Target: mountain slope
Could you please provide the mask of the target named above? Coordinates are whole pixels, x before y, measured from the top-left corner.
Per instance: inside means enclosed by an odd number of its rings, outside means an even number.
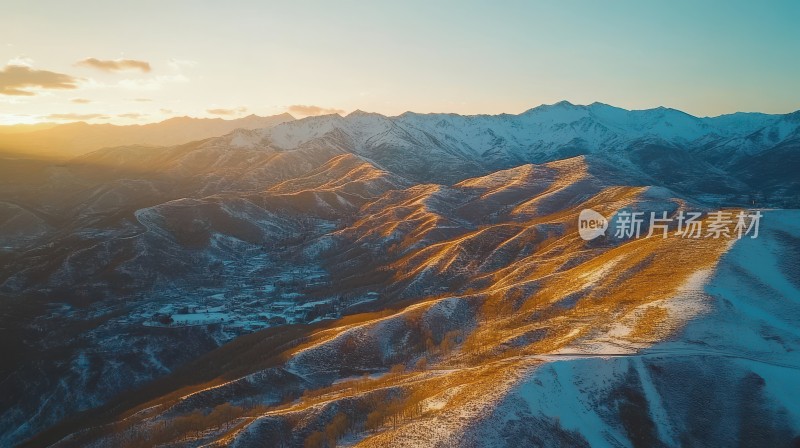
[[[225,445],[244,446],[364,445],[451,446],[710,445],[715,439],[730,444],[780,444],[799,434],[791,395],[780,397],[776,388],[791,389],[798,339],[794,329],[798,274],[796,213],[764,210],[762,234],[757,240],[660,238],[620,239],[611,232],[590,242],[579,239],[576,218],[589,207],[617,224],[622,211],[668,213],[790,206],[797,200],[797,115],[742,114],[702,119],[669,109],[630,111],[596,103],[585,107],[561,103],[515,115],[471,116],[408,113],[394,118],[361,112],[315,117],[164,147],[133,145],[100,149],[64,162],[5,158],[0,167],[0,355],[14,364],[0,369],[0,444],[79,446]]]
[[[657,343],[690,327],[710,304],[703,292],[711,271],[728,249],[727,240],[648,239],[590,247],[568,229],[582,207],[646,207],[647,197],[637,190],[615,192],[602,190],[599,198],[519,224],[517,231],[479,240],[498,249],[520,238],[518,231],[537,230],[540,221],[562,228],[546,239],[527,238],[528,254],[522,253],[484,275],[477,272],[462,285],[473,288],[460,295],[419,296],[411,305],[333,322],[288,347],[270,367],[238,377],[212,380],[198,389],[192,388],[133,408],[113,431],[73,436],[57,446],[85,445],[96,437],[97,444],[165,443],[180,437],[188,444],[217,443],[245,446],[264,443],[297,446],[315,437],[314,433],[346,435],[348,442],[364,446],[430,446],[513,445],[519,441],[541,440],[544,445],[586,445],[612,439],[624,445],[663,441],[669,443],[671,435],[658,433],[663,422],[649,406],[663,406],[669,411],[681,403],[662,394],[659,403],[651,403],[650,388],[677,384],[669,375],[686,365]],[[442,240],[442,249],[460,247],[465,258],[480,265],[487,252],[470,248],[464,236]],[[792,437],[799,427],[789,419],[775,424],[763,434],[772,441]],[[448,267],[451,257],[432,246],[417,251],[418,256]],[[704,415],[687,414],[684,418],[689,428],[704,424]],[[199,409],[209,410],[208,418],[191,423],[187,413]],[[284,393],[296,394],[298,383],[314,391],[280,400]],[[572,423],[592,416],[599,424],[586,427]],[[772,414],[768,407],[750,414],[758,419]],[[573,383],[601,389],[593,393],[590,389],[571,389]],[[767,244],[781,235],[769,227]],[[399,273],[414,256],[389,270]],[[606,195],[615,194],[619,204],[612,206]],[[665,371],[648,370],[653,363],[664,366]],[[237,408],[224,415],[225,402]],[[425,275],[418,270],[409,274],[418,279]],[[336,418],[348,422],[337,430]],[[488,184],[491,178],[467,183]],[[702,347],[701,355],[714,349]],[[672,260],[687,260],[677,266]]]

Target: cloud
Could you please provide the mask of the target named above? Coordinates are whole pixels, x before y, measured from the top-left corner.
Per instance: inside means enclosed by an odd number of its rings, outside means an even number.
[[[213,109],[206,109],[209,114],[225,116],[236,115],[243,113],[247,111],[247,107],[238,107],[240,108],[228,109],[221,108]]]
[[[91,100],[83,98],[75,98],[70,100],[72,103],[81,104],[87,104],[92,102]]]
[[[76,121],[81,120],[102,119],[106,119],[111,118],[107,115],[101,114],[88,114],[66,113],[62,113],[60,114],[50,114],[44,117],[45,119],[52,120],[67,120]]]
[[[130,70],[139,70],[146,73],[151,71],[151,67],[149,63],[145,61],[128,59],[104,60],[100,60],[95,58],[87,58],[77,62],[76,65],[86,67],[92,68],[108,72],[114,72]]]
[[[20,56],[13,58],[8,61],[7,64],[8,65],[24,66],[31,67],[33,66],[33,59],[23,56]]]
[[[134,119],[138,119],[143,118],[147,116],[146,114],[136,113],[124,113],[122,114],[118,114],[117,117],[124,118]]]
[[[314,116],[330,114],[343,114],[346,112],[344,110],[332,108],[324,108],[319,106],[311,105],[292,105],[287,108],[288,112],[293,115],[304,116]]]
[[[149,98],[134,98],[133,101],[140,102],[150,102],[153,100]]]
[[[184,60],[172,58],[167,63],[173,70],[180,71],[184,67],[192,67],[198,64],[196,61],[188,60]]]
[[[163,75],[137,79],[124,79],[119,81],[115,86],[133,90],[148,90],[152,91],[161,89],[165,84],[172,83],[181,83],[190,81],[187,77],[181,74],[174,75]]]
[[[162,108],[161,110],[160,108],[160,112],[164,114],[172,114],[173,112],[173,110],[169,109]]]
[[[37,94],[26,89],[32,88],[51,89],[73,89],[77,88],[77,84],[80,79],[69,75],[43,70],[37,70],[28,66],[18,65],[9,65],[0,71],[0,95],[33,96]]]

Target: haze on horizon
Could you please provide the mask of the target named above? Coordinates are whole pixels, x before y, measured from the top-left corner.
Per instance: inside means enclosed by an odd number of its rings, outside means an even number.
[[[389,3],[271,2],[141,2],[124,5],[97,1],[17,3],[5,4],[0,26],[0,124],[83,121],[94,123],[132,124],[153,122],[176,116],[235,118],[251,114],[270,115],[288,112],[298,117],[363,109],[393,116],[403,112],[518,113],[535,106],[565,100],[582,105],[597,101],[632,110],[666,106],[704,117],[742,111],[785,113],[800,109],[800,44],[800,5],[796,2],[672,2],[660,4],[626,1],[603,4],[589,1],[553,2],[513,2],[500,6],[486,2]]]

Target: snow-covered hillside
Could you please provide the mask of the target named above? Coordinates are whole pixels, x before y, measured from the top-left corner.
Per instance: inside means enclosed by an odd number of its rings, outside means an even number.
[[[615,154],[622,152],[634,142],[642,140],[656,142],[689,152],[699,152],[705,157],[723,154],[729,164],[744,155],[751,155],[768,149],[789,138],[796,138],[800,123],[795,115],[735,114],[711,118],[698,118],[677,110],[664,108],[630,111],[599,103],[584,106],[562,102],[536,107],[518,115],[490,115],[465,116],[450,114],[418,114],[409,112],[395,117],[357,111],[343,117],[336,115],[309,118],[279,125],[262,132],[265,142],[287,149],[313,144],[323,137],[336,137],[354,152],[389,167],[396,166],[398,158],[413,164],[417,158],[440,166],[453,161],[461,171],[480,168],[493,170],[526,162],[541,162],[578,154],[599,152]],[[447,170],[429,181],[451,180],[457,174],[452,170]]]
[[[800,369],[800,282],[800,211],[773,211],[765,213],[765,225],[758,239],[743,239],[732,246],[712,273],[687,286],[685,301],[676,310],[689,320],[677,336],[638,351],[624,345],[608,345],[605,353],[584,352],[578,347],[564,349],[562,356],[542,357],[548,362],[535,367],[504,395],[490,415],[461,439],[482,446],[509,446],[516,440],[522,441],[533,431],[544,446],[561,446],[567,439],[575,446],[783,446],[800,436],[800,391],[797,380]],[[552,432],[537,432],[535,428],[552,428]]]

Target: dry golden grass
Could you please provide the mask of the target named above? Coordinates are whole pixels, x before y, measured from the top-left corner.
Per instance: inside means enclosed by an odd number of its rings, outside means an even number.
[[[634,343],[651,342],[667,337],[676,328],[669,322],[669,311],[660,304],[675,296],[697,271],[711,269],[728,246],[728,239],[641,238],[610,248],[588,249],[573,229],[539,242],[537,252],[514,265],[492,274],[494,282],[489,287],[461,299],[476,301],[478,325],[466,335],[462,345],[438,353],[435,364],[428,363],[425,370],[396,371],[378,378],[346,381],[307,397],[282,409],[272,409],[269,414],[300,411],[348,397],[366,396],[388,389],[404,390],[402,400],[381,411],[380,423],[370,422],[382,430],[365,438],[358,446],[381,446],[396,440],[407,425],[418,425],[432,415],[421,403],[442,397],[443,391],[459,390],[447,398],[444,407],[454,412],[496,395],[509,382],[540,361],[535,356],[548,354],[599,336],[608,331],[624,317],[633,322],[630,332],[624,337]],[[315,334],[303,349],[324,344],[355,325],[371,326],[382,320],[408,317],[409,322],[441,299],[437,298],[424,301],[387,315],[382,314],[346,322]],[[601,204],[611,203],[618,207],[634,201],[644,190],[637,188],[618,188],[608,190],[581,207],[593,207],[606,213]],[[472,235],[487,231],[481,228],[472,234],[429,248],[430,256],[438,262]],[[528,225],[557,222],[566,223],[576,221],[578,208],[531,220]],[[587,253],[575,263],[576,254]]]
[[[649,341],[655,339],[659,339],[659,337],[663,337],[668,330],[667,325],[667,320],[669,316],[669,312],[666,308],[658,306],[648,306],[643,312],[636,322],[635,326],[628,336],[633,340],[644,340]]]
[[[666,337],[676,328],[670,322],[668,309],[659,305],[675,296],[697,271],[711,269],[728,246],[728,241],[721,239],[644,238],[630,241],[616,247],[587,250],[575,231],[541,241],[536,252],[517,264],[494,274],[491,286],[463,298],[478,302],[478,324],[459,346],[437,351],[436,362],[426,361],[424,369],[392,372],[375,379],[361,378],[343,382],[304,397],[298,402],[268,411],[265,415],[300,412],[345,398],[366,397],[387,390],[403,390],[402,399],[374,410],[369,434],[358,446],[384,446],[435,415],[448,410],[461,412],[476,403],[484,403],[487,396],[494,396],[528,369],[540,362],[536,356],[555,352],[608,331],[623,317],[634,323],[625,338],[635,343],[652,342]],[[442,298],[431,298],[396,312],[352,318],[312,335],[310,342],[297,350],[323,345],[354,326],[372,326],[383,320],[403,318],[416,323],[420,315]],[[610,200],[616,207],[634,201],[643,190],[636,188],[618,188],[607,191],[586,206],[602,210],[601,204]],[[546,222],[573,222],[577,216],[578,208],[531,220],[530,225]],[[468,235],[429,249],[432,258],[441,257],[469,239]],[[433,401],[447,402],[434,411],[428,410],[424,404]],[[582,251],[588,254],[575,263],[575,256]],[[447,395],[443,391],[459,391]]]

